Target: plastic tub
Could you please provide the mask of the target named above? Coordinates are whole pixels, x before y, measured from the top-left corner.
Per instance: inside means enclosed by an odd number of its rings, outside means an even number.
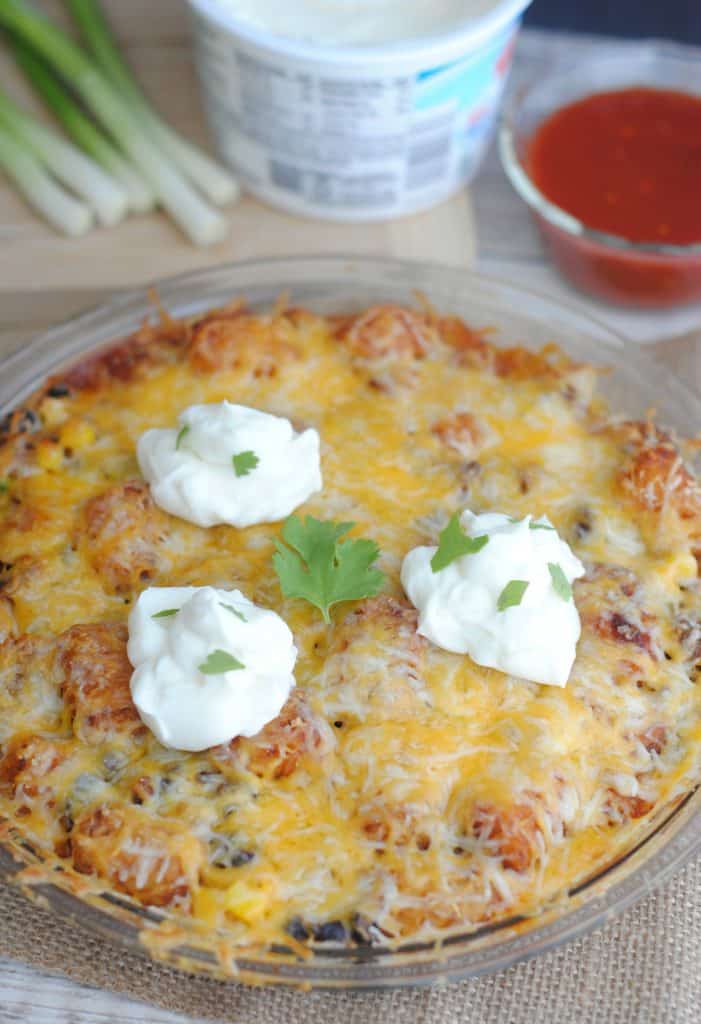
[[[251,193],[289,212],[332,220],[361,221],[389,219],[431,207],[456,192],[473,178],[491,137],[521,17],[530,0],[496,0],[488,13],[447,35],[383,45],[356,47],[318,46],[269,34],[232,16],[217,0],[188,0],[192,15],[196,62],[203,92],[205,110],[222,156]]]

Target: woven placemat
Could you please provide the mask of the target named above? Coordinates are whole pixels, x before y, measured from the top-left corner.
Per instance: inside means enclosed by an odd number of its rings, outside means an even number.
[[[374,1024],[530,1024],[701,1024],[701,859],[696,859],[659,890],[593,934],[536,959],[516,965],[499,974],[432,989],[361,993],[301,993],[284,989],[262,990],[181,973],[98,939],[31,904],[14,889],[0,886],[0,954],[63,974],[79,982],[135,997],[185,1015],[243,1024]]]

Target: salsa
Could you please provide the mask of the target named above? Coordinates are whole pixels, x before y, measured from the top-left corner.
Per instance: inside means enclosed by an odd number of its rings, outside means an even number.
[[[684,245],[701,242],[701,99],[684,92],[638,87],[593,94],[559,109],[543,122],[529,144],[527,162],[533,182],[548,199],[592,228],[633,241]]]
[[[664,307],[701,300],[701,98],[683,92],[647,87],[637,87],[592,94],[557,110],[537,128],[525,152],[525,168],[536,186],[547,199],[579,220],[586,227],[618,238],[611,242],[590,233],[570,231],[537,210],[533,213],[557,268],[578,287],[605,300],[642,307]]]

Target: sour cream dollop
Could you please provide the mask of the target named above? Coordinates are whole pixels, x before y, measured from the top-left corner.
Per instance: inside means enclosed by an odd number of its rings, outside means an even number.
[[[288,419],[224,401],[220,403],[192,405],[180,414],[177,429],[148,429],[137,443],[137,457],[141,471],[150,485],[154,501],[167,512],[203,527],[226,524],[241,528],[285,518],[322,487],[318,432],[312,428],[297,434]]]
[[[585,574],[585,569],[545,516],[535,520],[529,515],[518,521],[499,513],[474,514],[466,509],[459,520],[466,537],[487,537],[480,550],[459,557],[435,573],[430,564],[437,547],[427,546],[414,548],[404,559],[400,577],[406,594],[419,611],[418,632],[446,651],[468,654],[478,664],[538,683],[565,687],[574,661],[580,632],[580,618],[572,596],[565,596],[568,586],[558,586],[552,575],[560,570],[568,584]],[[528,583],[518,603],[499,611],[500,598],[512,580]]]
[[[164,746],[187,751],[200,751],[240,736],[252,736],[278,715],[295,684],[293,673],[297,652],[289,626],[274,611],[257,607],[238,590],[228,591],[211,587],[151,588],[142,591],[129,617],[128,657],[134,669],[130,682],[132,696],[141,719]]]

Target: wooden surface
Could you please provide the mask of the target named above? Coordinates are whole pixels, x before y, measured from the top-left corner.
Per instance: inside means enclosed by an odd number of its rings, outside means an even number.
[[[525,208],[509,188],[493,151],[472,189],[428,214],[382,225],[346,226],[294,219],[246,198],[230,212],[231,235],[224,244],[205,250],[194,249],[159,215],[136,218],[115,229],[98,231],[80,242],[61,239],[36,220],[0,180],[0,354],[10,352],[44,327],[97,302],[115,290],[190,269],[251,257],[319,252],[361,252],[428,260],[464,267],[473,266],[579,301],[548,267]],[[193,138],[206,139],[188,48],[187,23],[181,0],[113,0],[109,9],[119,35],[149,93],[172,121]],[[97,992],[12,962],[0,960],[0,1024],[87,1024],[91,1022],[175,1022],[183,1019],[107,993]],[[689,381],[701,387],[701,310],[659,317],[626,313],[589,304],[594,313],[639,341],[651,344],[656,356],[671,364]],[[552,65],[598,51],[617,49],[627,44],[534,32],[523,33],[517,53],[515,80],[538,75]],[[0,53],[0,84],[25,101],[30,100],[10,60]],[[43,0],[43,6],[60,20],[62,8],[58,0]]]

